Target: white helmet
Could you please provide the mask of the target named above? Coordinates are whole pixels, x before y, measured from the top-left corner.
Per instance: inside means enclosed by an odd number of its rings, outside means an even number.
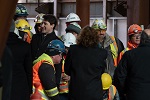
[[[63,39],[64,44],[66,47],[70,47],[70,45],[76,44],[76,38],[73,34],[68,32],[67,34],[66,32],[66,34],[62,36],[62,41]]]
[[[43,19],[43,16],[46,14],[41,14],[43,13],[39,14],[35,17],[35,18],[34,22],[37,23],[42,23]]]
[[[77,22],[81,21],[78,15],[74,13],[70,13],[66,18],[66,22],[73,22],[73,21]]]

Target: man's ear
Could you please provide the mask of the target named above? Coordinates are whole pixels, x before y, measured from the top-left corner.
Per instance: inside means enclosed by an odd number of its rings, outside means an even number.
[[[53,29],[55,25],[53,24],[51,26]]]

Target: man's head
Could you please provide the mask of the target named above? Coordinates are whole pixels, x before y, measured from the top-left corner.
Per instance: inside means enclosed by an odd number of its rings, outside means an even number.
[[[78,37],[76,36],[80,33],[81,29],[80,25],[78,23],[74,22],[70,24],[69,24],[66,29],[66,33],[70,32],[71,33],[76,37]]]
[[[20,38],[25,41],[29,43],[30,43],[32,37],[32,33],[30,32],[32,28],[29,24],[25,19],[20,19],[15,21],[15,25],[19,32],[18,34],[16,31],[16,33],[19,37]]]
[[[26,19],[28,15],[28,12],[25,6],[21,4],[17,4],[16,9],[16,10],[14,18],[15,21],[19,19]]]
[[[150,43],[150,29],[146,29],[142,31],[140,44],[146,43]]]
[[[106,34],[107,27],[104,21],[105,20],[100,19],[96,19],[96,21],[95,19],[92,25],[92,29],[93,27],[96,31],[97,29],[97,33],[98,31],[100,41],[104,41],[103,40]]]
[[[35,21],[35,25],[34,28],[36,32],[36,34],[41,33],[42,29],[41,31],[41,24],[43,20],[43,16],[46,15],[41,13],[39,14],[35,17],[34,23]]]
[[[62,53],[66,52],[65,51],[65,47],[62,41],[58,40],[52,40],[48,45],[45,53],[49,55],[49,57],[50,55],[52,59],[54,64],[59,64],[62,58]]]
[[[139,25],[135,24],[131,25],[128,29],[128,33],[129,39],[133,44],[139,45],[140,43],[140,38],[142,29]]]
[[[109,89],[112,84],[112,77],[107,73],[103,73],[101,76],[102,83],[103,89],[104,90],[105,90]]]
[[[43,20],[41,24],[42,32],[43,33],[49,34],[49,33],[53,32],[57,24],[57,18],[53,15],[48,14],[43,16]]]
[[[75,22],[79,24],[80,20],[81,21],[78,15],[74,13],[70,13],[66,18],[66,25],[67,27],[70,23]]]

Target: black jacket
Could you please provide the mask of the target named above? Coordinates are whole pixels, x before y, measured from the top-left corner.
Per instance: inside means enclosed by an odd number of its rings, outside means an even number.
[[[61,40],[55,35],[55,32],[52,32],[52,33],[45,35],[44,33],[38,34],[34,34],[31,41],[32,56],[33,61],[36,59],[45,52],[46,49],[49,42],[53,40],[57,39]]]
[[[12,72],[12,81],[11,100],[29,100],[30,96],[30,95],[32,92],[32,67],[31,50],[30,45],[26,42],[25,42],[18,38],[18,36],[14,33],[10,33],[8,38],[7,45],[10,50],[12,54],[13,61]]]
[[[114,76],[114,82],[118,90],[121,97],[121,100],[123,100],[124,96],[125,93],[127,97],[127,100],[149,100],[150,81],[150,44],[143,44],[138,47],[138,48],[130,50],[130,51],[125,52],[125,53],[122,58],[117,68],[116,69]]]
[[[105,60],[107,56],[107,51],[103,49],[98,48],[86,48],[81,46],[73,45],[72,45],[69,50],[66,58],[64,67],[65,69],[65,73],[71,76],[70,84],[69,89],[69,100],[102,100],[102,95],[103,93],[101,79],[101,75],[103,72],[106,65]]]

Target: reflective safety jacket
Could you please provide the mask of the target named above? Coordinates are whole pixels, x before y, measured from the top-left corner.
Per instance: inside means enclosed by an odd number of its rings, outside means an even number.
[[[118,59],[118,63],[120,61],[123,55],[126,51],[131,50],[135,48],[137,48],[138,45],[136,45],[132,43],[129,41],[128,40],[127,47],[128,48],[126,48],[120,53]]]
[[[105,92],[109,94],[105,94],[105,97],[103,94],[103,100],[120,100],[118,92],[115,86],[113,85],[111,85],[108,91],[109,92]]]
[[[59,92],[60,94],[64,93],[68,93],[69,91],[68,86],[68,82],[64,81],[63,81],[62,77],[66,75],[64,71],[64,63],[65,61],[63,59],[62,68],[61,81],[60,80]]]
[[[42,63],[47,63],[53,66],[54,69],[54,65],[52,59],[51,59],[49,55],[48,57],[48,55],[44,53],[44,54],[41,55],[38,59],[33,62],[34,63],[33,70],[33,84],[39,82],[40,84],[40,86],[38,88],[39,93],[42,95],[42,100],[49,100],[48,97],[52,97],[57,95],[59,93],[57,87],[52,88],[52,89],[47,90],[43,89],[45,88],[43,87],[38,74],[38,71]],[[34,92],[35,88],[33,85],[33,90]]]
[[[118,60],[118,47],[114,36],[110,36],[110,37],[113,41],[114,42],[110,44],[110,46],[113,58],[115,68],[116,66],[117,68]]]

